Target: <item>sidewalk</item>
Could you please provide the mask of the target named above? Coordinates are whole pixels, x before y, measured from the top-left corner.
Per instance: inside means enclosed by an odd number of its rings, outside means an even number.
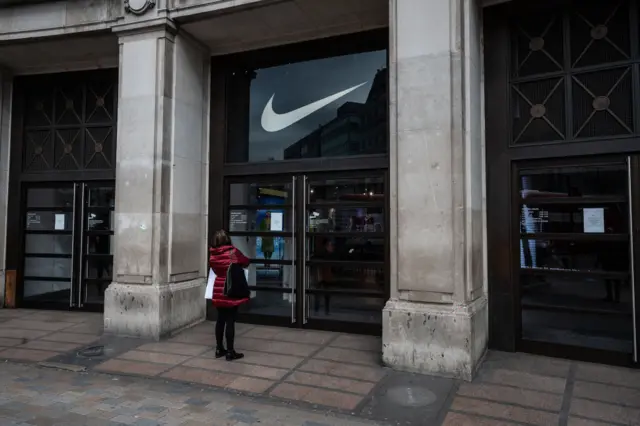
[[[241,362],[229,363],[212,357],[213,323],[206,322],[161,342],[102,336],[102,316],[96,314],[15,310],[0,310],[0,360],[11,361],[0,367],[0,425],[3,416],[16,424],[87,424],[89,418],[108,419],[112,422],[95,424],[225,424],[302,425],[307,426],[352,424],[441,425],[477,425],[498,426],[515,424],[588,426],[609,425],[640,425],[640,371],[526,355],[490,352],[474,383],[460,383],[456,380],[397,372],[380,366],[380,338],[334,333],[245,325],[238,325],[237,347],[247,355]],[[74,423],[47,419],[50,408],[62,407],[55,404],[71,404],[62,410],[87,417]],[[250,403],[254,420],[240,419],[232,407],[242,407]],[[148,412],[149,399],[166,400],[168,405],[156,404],[156,413]],[[19,412],[41,416],[37,422],[20,420]],[[213,414],[221,415],[222,423],[202,419]],[[38,410],[32,407],[38,400],[44,405]],[[43,369],[47,366],[76,372]]]
[[[0,426],[58,425],[63,426],[107,426],[124,425],[147,426],[161,425],[174,426],[220,426],[261,424],[267,426],[358,426],[371,425],[376,423],[289,407],[283,404],[269,404],[258,402],[251,398],[236,395],[232,393],[178,383],[132,377],[120,377],[94,373],[77,373],[39,368],[34,366],[5,363],[0,366]]]

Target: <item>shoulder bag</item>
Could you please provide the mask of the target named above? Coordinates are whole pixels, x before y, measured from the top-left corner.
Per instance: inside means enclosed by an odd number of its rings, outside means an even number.
[[[231,256],[231,263],[228,268],[226,276],[224,291],[225,296],[230,299],[243,299],[251,297],[249,288],[243,267],[235,261],[235,257],[232,251]]]

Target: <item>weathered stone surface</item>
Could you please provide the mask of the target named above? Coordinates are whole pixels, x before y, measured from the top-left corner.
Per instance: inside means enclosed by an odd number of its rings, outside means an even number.
[[[386,305],[383,316],[383,359],[388,365],[402,369],[470,379],[486,349],[488,334],[484,263],[483,135],[482,122],[481,18],[479,2],[442,0],[424,2],[419,0],[391,1],[390,32],[390,133],[391,299]]]
[[[119,28],[121,48],[118,135],[115,232],[114,280],[105,293],[105,333],[158,339],[170,334],[175,330],[202,321],[206,313],[204,290],[206,272],[206,198],[204,179],[207,175],[208,142],[208,58],[205,52],[178,32],[170,21],[160,19],[153,28],[125,25]]]

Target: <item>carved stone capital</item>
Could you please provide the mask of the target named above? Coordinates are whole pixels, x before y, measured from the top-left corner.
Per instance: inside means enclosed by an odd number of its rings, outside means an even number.
[[[142,15],[152,8],[156,6],[156,0],[124,0],[124,7],[126,12],[131,13],[137,15]]]

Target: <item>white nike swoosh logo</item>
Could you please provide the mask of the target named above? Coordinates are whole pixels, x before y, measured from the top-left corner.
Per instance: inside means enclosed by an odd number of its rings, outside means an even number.
[[[329,104],[337,100],[367,83],[365,82],[327,97],[287,113],[279,114],[274,111],[272,105],[275,93],[272,96],[264,108],[261,118],[261,124],[264,130],[268,132],[276,132],[284,129],[292,125]]]

